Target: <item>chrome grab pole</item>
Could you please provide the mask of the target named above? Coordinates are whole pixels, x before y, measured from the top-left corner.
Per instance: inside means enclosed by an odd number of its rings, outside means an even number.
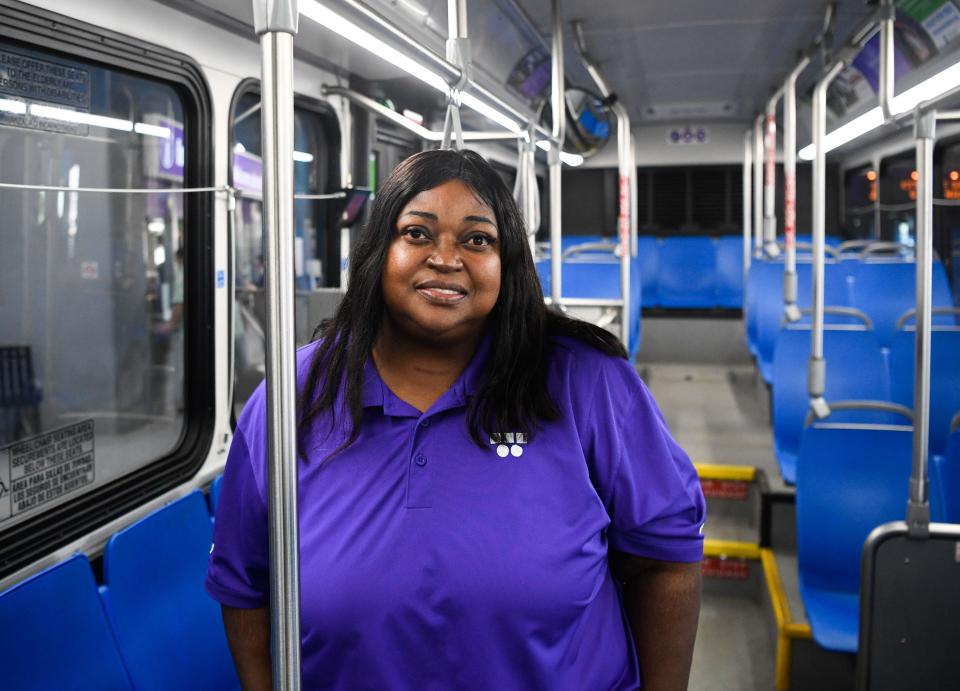
[[[826,93],[830,83],[845,66],[844,61],[837,61],[817,83],[814,91],[812,109],[813,118],[812,127],[815,156],[813,164],[812,193],[813,272],[812,291],[813,325],[811,332],[811,352],[808,368],[808,387],[811,409],[817,418],[824,418],[831,412],[824,397],[826,369],[823,347],[824,303],[825,190],[826,184],[824,143],[826,124]]]
[[[880,105],[885,120],[890,120],[893,116],[891,107],[894,94],[895,75],[894,62],[895,9],[893,0],[881,0],[880,17],[880,57],[878,95]]]
[[[928,472],[928,452],[930,409],[930,368],[933,230],[933,154],[937,116],[935,111],[924,112],[918,109],[915,116],[916,161],[918,176],[917,185],[916,266],[916,293],[914,391],[914,423],[912,457],[912,470],[907,515],[908,530],[912,537],[926,537],[929,533]]]
[[[618,231],[620,246],[620,284],[622,305],[621,322],[621,339],[625,347],[629,350],[630,322],[630,261],[636,250],[636,224],[632,214],[632,200],[631,187],[635,189],[635,167],[633,163],[633,149],[631,121],[626,107],[618,100],[605,81],[587,51],[581,23],[575,20],[572,24],[575,48],[584,66],[596,84],[602,96],[612,102],[611,107],[617,119],[619,186],[619,200]]]
[[[268,436],[268,488],[271,640],[273,689],[286,691],[300,691],[299,558],[297,507],[296,405],[294,307],[293,128],[293,38],[297,31],[298,12],[296,0],[253,0],[255,29],[261,40],[262,70],[263,208],[266,242],[265,265],[267,316],[266,368]]]
[[[563,52],[563,32],[561,0],[552,0],[552,92],[551,96],[552,118],[552,141],[548,156],[549,166],[550,208],[551,276],[551,296],[553,304],[562,310],[561,262],[562,258],[562,222],[561,213],[562,175],[560,155],[565,137],[565,104]]]
[[[748,129],[744,135],[742,174],[743,233],[743,285],[745,289],[751,264],[752,216],[751,186],[753,161],[752,129]]]
[[[760,113],[756,118],[753,129],[753,145],[754,149],[753,160],[754,167],[753,190],[753,250],[754,258],[760,259],[762,255],[763,231],[763,191],[764,179],[763,160],[764,152],[763,129],[764,114]]]
[[[777,91],[768,101],[765,114],[764,150],[765,154],[764,177],[764,191],[763,200],[764,208],[762,249],[767,257],[778,257],[779,249],[776,244],[776,223],[775,200],[776,168],[777,131],[776,116],[776,105],[781,92]]]
[[[789,75],[784,86],[784,141],[783,145],[784,157],[784,226],[785,268],[783,280],[784,311],[787,321],[794,322],[802,318],[797,305],[796,244],[796,81],[800,74],[809,64],[810,58],[805,56]]]

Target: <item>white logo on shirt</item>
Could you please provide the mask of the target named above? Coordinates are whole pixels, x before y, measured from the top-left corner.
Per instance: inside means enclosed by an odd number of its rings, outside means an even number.
[[[522,433],[496,433],[491,435],[489,442],[492,445],[496,445],[496,452],[499,457],[505,458],[509,455],[517,458],[523,455],[523,447],[527,442],[527,436]]]

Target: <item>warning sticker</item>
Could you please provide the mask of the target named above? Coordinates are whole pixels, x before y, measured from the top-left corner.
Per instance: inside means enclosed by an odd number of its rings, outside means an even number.
[[[7,465],[5,477],[0,477],[0,521],[14,517],[52,502],[93,483],[95,478],[94,447],[94,420],[87,420],[82,422],[15,443],[0,452],[7,454]]]
[[[89,70],[80,65],[53,61],[0,48],[0,124],[83,136],[88,134],[89,127],[73,116],[73,112],[87,113],[90,109],[91,89]]]

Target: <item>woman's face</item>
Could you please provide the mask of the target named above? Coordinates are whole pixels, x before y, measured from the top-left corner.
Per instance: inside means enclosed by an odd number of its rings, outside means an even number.
[[[491,208],[483,202],[460,180],[454,179],[416,195],[401,210],[396,222],[382,278],[383,294],[389,317],[394,324],[415,338],[452,343],[477,337],[499,296],[501,265],[497,221]]]

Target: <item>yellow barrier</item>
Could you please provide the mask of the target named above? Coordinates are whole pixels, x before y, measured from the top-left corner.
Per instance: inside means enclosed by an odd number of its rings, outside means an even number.
[[[769,548],[763,548],[759,551],[769,595],[773,608],[777,626],[776,670],[776,690],[785,691],[789,690],[791,645],[792,640],[813,638],[808,624],[794,622],[780,577],[774,554]]]
[[[729,480],[745,482],[754,482],[756,474],[756,468],[752,466],[726,465],[721,464],[695,463],[695,467],[701,480]]]

